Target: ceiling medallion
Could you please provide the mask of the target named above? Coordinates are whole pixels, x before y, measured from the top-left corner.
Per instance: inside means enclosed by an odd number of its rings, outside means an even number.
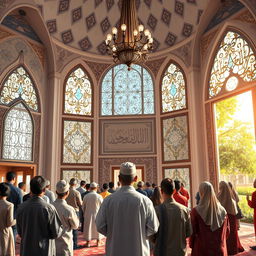
[[[148,54],[152,49],[153,39],[149,30],[147,29],[144,30],[144,25],[138,25],[138,21],[137,17],[135,0],[123,0],[122,3],[120,22],[119,28],[113,27],[112,30],[112,34],[108,34],[105,42],[106,42],[108,53],[113,56],[114,62],[127,65],[129,70],[131,69],[131,65],[137,63],[141,63],[147,60]]]

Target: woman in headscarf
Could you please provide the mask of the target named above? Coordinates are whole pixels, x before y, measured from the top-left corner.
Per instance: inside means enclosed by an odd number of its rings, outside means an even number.
[[[228,215],[228,217],[230,225],[230,234],[227,240],[227,244],[228,254],[230,255],[234,255],[240,252],[244,251],[244,249],[241,244],[238,235],[238,231],[236,215],[237,215],[238,211],[237,212],[236,202],[233,198],[232,192],[227,182],[223,181],[222,180],[219,184],[219,192],[217,197],[222,206],[224,207]]]
[[[193,233],[190,239],[190,247],[192,248],[192,252],[191,256],[227,256],[226,240],[229,233],[228,224],[228,220],[226,211],[221,205],[218,201],[215,194],[211,183],[207,182],[203,182],[199,187],[200,201],[198,205],[192,210],[191,214],[191,218]]]

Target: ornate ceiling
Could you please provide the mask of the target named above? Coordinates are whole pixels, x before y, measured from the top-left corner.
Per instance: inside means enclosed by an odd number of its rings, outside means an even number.
[[[74,48],[95,54],[104,55],[106,54],[105,38],[113,26],[117,26],[120,16],[121,0],[36,0],[50,34],[59,41]],[[200,17],[207,6],[209,0],[136,0],[139,22],[143,24],[151,31],[154,38],[154,50],[157,51],[165,49],[178,43],[192,35],[195,31],[199,23]]]

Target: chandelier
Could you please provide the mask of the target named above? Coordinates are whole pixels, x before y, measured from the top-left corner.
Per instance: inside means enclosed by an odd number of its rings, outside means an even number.
[[[135,0],[123,0],[122,5],[119,30],[115,27],[112,28],[112,34],[108,34],[105,41],[107,46],[108,54],[112,55],[115,63],[125,64],[128,66],[128,70],[130,70],[132,64],[144,62],[147,58],[149,51],[152,50],[153,39],[149,30],[144,28],[142,24],[138,25],[137,15],[136,10]]]

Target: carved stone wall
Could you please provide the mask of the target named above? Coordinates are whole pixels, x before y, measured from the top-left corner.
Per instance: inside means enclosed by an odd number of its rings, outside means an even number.
[[[166,57],[160,59],[149,61],[148,60],[145,64],[145,66],[149,68],[154,75],[156,77],[161,66],[164,61],[165,61]]]

